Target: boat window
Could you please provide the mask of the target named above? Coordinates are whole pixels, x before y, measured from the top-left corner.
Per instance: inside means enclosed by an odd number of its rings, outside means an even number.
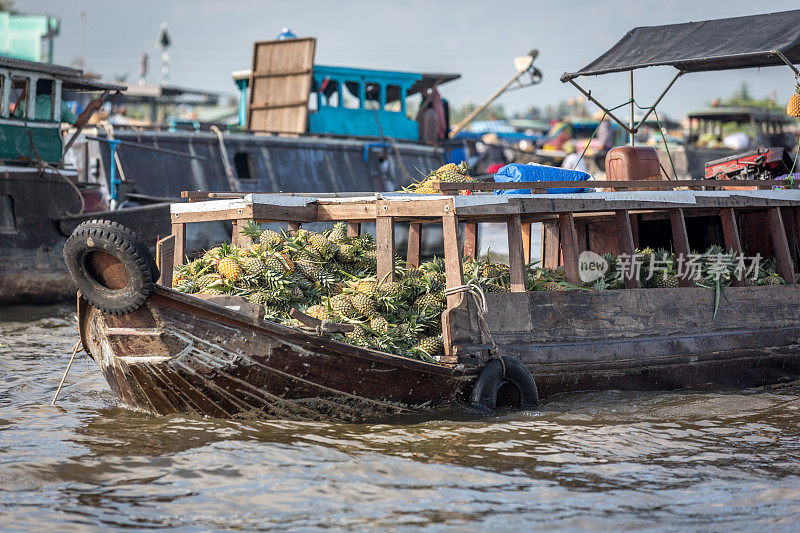
[[[236,175],[239,180],[249,180],[254,179],[255,174],[253,166],[252,157],[246,152],[237,152],[234,156],[234,164],[236,171]]]
[[[26,117],[26,99],[30,82],[29,78],[18,76],[12,76],[9,100],[9,112],[13,117]]]
[[[386,85],[386,101],[384,109],[387,111],[391,111],[398,112],[402,110],[402,104],[400,99],[401,93],[401,86],[393,84]]]
[[[53,108],[55,97],[54,93],[55,87],[53,80],[47,79],[39,79],[36,83],[36,100],[35,119],[40,120],[53,120],[54,114],[54,108]]]
[[[367,82],[365,88],[365,109],[380,109],[380,92],[381,88],[379,84],[374,82]]]
[[[9,195],[0,195],[0,233],[11,233],[16,232],[16,227],[13,198]]]
[[[331,107],[339,107],[340,97],[339,85],[337,81],[329,78],[325,78],[320,85],[321,93],[323,97],[323,105]]]
[[[317,111],[318,107],[318,94],[315,90],[311,92],[310,91],[308,101],[308,106],[309,112],[313,112]]]
[[[356,81],[345,81],[344,85],[343,96],[344,107],[350,109],[360,109],[360,82]]]

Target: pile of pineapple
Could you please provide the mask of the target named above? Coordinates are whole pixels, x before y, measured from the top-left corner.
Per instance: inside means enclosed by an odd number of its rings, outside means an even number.
[[[469,165],[465,160],[459,164],[449,163],[440,167],[429,174],[419,181],[403,189],[405,192],[409,192],[421,194],[437,194],[440,192],[433,188],[433,183],[444,182],[472,182],[475,180],[467,174]],[[463,194],[469,194],[469,191],[462,191]]]
[[[194,260],[175,268],[172,287],[186,293],[240,296],[265,308],[265,319],[290,326],[300,325],[289,313],[294,307],[319,320],[353,324],[354,329],[345,335],[333,334],[335,338],[356,345],[432,362],[443,352],[441,315],[446,306],[444,263],[439,257],[423,263],[418,268],[407,268],[402,258],[396,257],[397,282],[378,279],[376,245],[369,234],[348,238],[345,223],[338,223],[322,233],[300,230],[293,234],[262,229],[252,221],[242,232],[255,243],[246,247],[223,244],[206,251]],[[605,258],[611,266],[605,276],[590,284],[576,285],[566,281],[563,266],[554,269],[528,265],[526,269],[526,291],[600,290],[624,288],[619,278],[619,258],[606,254]],[[667,251],[647,249],[637,252],[641,263],[640,278],[644,287],[678,287],[675,257]],[[508,292],[511,283],[508,265],[484,259],[464,259],[464,283],[475,280],[486,293]],[[757,284],[772,285],[785,283],[775,272],[774,261],[767,261],[760,270]],[[712,262],[701,260],[702,282],[714,287]],[[650,272],[651,259],[670,266],[665,270]],[[720,277],[719,285],[730,285],[732,269]],[[710,258],[714,254],[725,253],[721,247],[711,247],[703,256]]]

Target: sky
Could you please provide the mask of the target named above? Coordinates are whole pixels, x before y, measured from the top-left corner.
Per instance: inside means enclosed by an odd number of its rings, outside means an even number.
[[[16,9],[24,13],[58,15],[62,29],[55,46],[55,61],[66,65],[81,57],[82,41],[81,11],[86,13],[86,68],[110,78],[125,74],[130,82],[138,78],[139,59],[143,51],[151,56],[148,83],[160,82],[160,54],[154,45],[161,22],[167,22],[171,39],[171,84],[233,94],[232,71],[250,68],[253,42],[274,39],[286,25],[297,35],[317,37],[316,63],[321,64],[396,70],[461,73],[462,78],[439,89],[452,105],[483,101],[514,73],[513,59],[535,48],[540,51],[535,63],[545,76],[541,84],[505,94],[498,100],[509,112],[522,111],[534,105],[542,108],[579,95],[572,86],[558,81],[562,73],[577,71],[616,43],[630,29],[637,26],[657,25],[763,13],[767,9],[753,0],[678,0],[512,1],[446,0],[367,1],[345,0],[326,1],[292,0],[17,0]],[[787,101],[795,89],[794,76],[786,66],[757,69],[683,75],[657,109],[675,119],[720,97],[727,97],[746,81],[754,97],[766,97],[775,94],[779,102]],[[636,70],[635,95],[639,104],[652,103],[676,72],[671,66]],[[627,73],[585,78],[583,84],[601,101],[613,106],[628,100]],[[771,0],[769,11],[798,9],[797,0]]]

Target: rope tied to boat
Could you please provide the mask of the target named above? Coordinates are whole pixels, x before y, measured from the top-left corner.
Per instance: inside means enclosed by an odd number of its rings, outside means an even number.
[[[466,284],[444,289],[444,294],[447,296],[461,293],[465,293],[471,296],[476,306],[480,330],[482,335],[482,342],[488,339],[492,346],[489,351],[492,358],[500,360],[503,371],[503,377],[506,377],[506,370],[505,363],[500,355],[498,348],[489,329],[485,316],[488,310],[485,294],[479,283],[474,279],[470,279]]]
[[[315,329],[315,333],[320,336],[326,335],[326,336],[331,334],[329,327],[331,321],[324,319],[321,320],[319,325],[317,325]]]

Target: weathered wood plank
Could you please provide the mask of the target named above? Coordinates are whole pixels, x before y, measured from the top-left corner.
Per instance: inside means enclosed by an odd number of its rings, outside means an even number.
[[[355,222],[347,222],[347,237],[357,237],[361,235],[361,223]]]
[[[542,266],[549,268],[557,268],[560,263],[560,234],[558,220],[547,220],[542,223],[541,255],[542,261]]]
[[[422,227],[422,223],[411,223],[409,226],[409,230],[407,246],[407,264],[409,268],[414,268],[420,266],[421,247]]]
[[[510,287],[512,292],[525,292],[525,265],[521,222],[519,214],[507,218],[508,247],[509,253]]]
[[[394,267],[394,257],[395,253],[394,242],[394,221],[393,217],[378,217],[376,220],[376,238],[377,260],[377,275],[379,281],[384,279],[390,283],[395,280]]]
[[[615,213],[618,242],[620,253],[627,255],[632,258],[634,257],[636,250],[631,224],[631,220],[629,212],[625,210],[620,210]],[[626,275],[624,278],[625,287],[628,289],[637,289],[641,287],[639,278]]]
[[[670,216],[674,253],[678,256],[682,256],[684,261],[688,261],[691,252],[688,239],[688,235],[685,222],[684,214],[682,209],[670,209]],[[694,280],[684,275],[679,278],[681,287],[690,287],[695,285]]]
[[[529,264],[531,260],[531,234],[532,222],[526,222],[522,224],[521,231],[523,251],[523,260],[525,265]]]
[[[563,213],[559,214],[559,225],[561,241],[561,248],[563,256],[566,276],[567,281],[571,283],[580,283],[578,267],[578,255],[579,257],[578,243],[573,214],[571,213]]]
[[[782,218],[780,207],[774,207],[767,210],[767,217],[773,246],[775,250],[778,273],[787,284],[794,284],[794,269],[791,258],[791,254],[785,229]]]
[[[175,235],[171,235],[158,241],[156,245],[156,262],[158,266],[160,276],[158,282],[160,284],[167,287],[172,287],[173,270],[175,251]]]
[[[475,258],[477,251],[478,223],[469,223],[464,225],[464,233],[463,256],[465,258]]]
[[[450,289],[463,285],[463,278],[462,263],[458,240],[458,218],[450,211],[442,217],[446,288]],[[453,356],[449,322],[451,311],[457,308],[463,302],[463,293],[447,294],[447,308],[442,317],[444,348],[445,356],[449,357]]]
[[[726,250],[730,250],[742,254],[744,253],[739,233],[735,210],[732,208],[721,209],[720,213]],[[743,271],[740,276],[732,278],[732,286],[746,286],[748,283]]]
[[[173,265],[180,265],[184,264],[184,259],[186,256],[186,244],[185,223],[174,223],[171,225],[172,229],[171,234],[175,237],[174,250],[174,256]]]

